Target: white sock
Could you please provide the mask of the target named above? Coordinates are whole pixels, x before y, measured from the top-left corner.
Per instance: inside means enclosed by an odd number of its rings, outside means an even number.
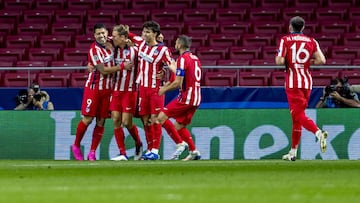
[[[153,153],[158,154],[159,149],[156,149],[154,148],[150,151]]]
[[[290,154],[295,156],[296,158],[297,152],[297,148],[293,148],[290,150]]]
[[[318,129],[315,134],[315,135],[319,140],[320,138],[320,136],[322,132],[320,129]]]

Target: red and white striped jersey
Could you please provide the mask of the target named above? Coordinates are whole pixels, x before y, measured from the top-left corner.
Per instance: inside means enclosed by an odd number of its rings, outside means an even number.
[[[149,46],[141,37],[137,36],[133,36],[129,34],[129,36],[135,44],[139,47],[138,58],[138,74],[136,82],[140,84],[140,86],[145,87],[156,88],[160,86],[162,80],[155,78],[158,71],[162,70],[163,66],[172,61],[172,56],[170,51],[167,46],[162,43],[158,43],[157,45],[153,46]]]
[[[125,62],[131,62],[135,65],[134,66],[131,70],[125,70],[117,71],[115,74],[114,87],[114,91],[136,91],[136,84],[137,66],[138,48],[135,46],[127,46],[123,49],[119,47],[115,52],[115,61],[116,65]]]
[[[310,69],[310,61],[313,57],[313,53],[318,51],[320,48],[318,42],[314,38],[306,36],[301,33],[293,33],[286,36],[282,37],[278,48],[278,52],[277,56],[283,57],[285,58],[286,72],[286,79],[285,88],[293,88],[312,89],[312,83],[313,85]]]
[[[96,42],[94,42],[91,46],[88,53],[88,59],[89,63],[93,66],[95,66],[99,64],[104,64],[104,68],[111,67],[115,65],[114,60],[114,54],[113,50],[108,50],[104,47]],[[88,79],[87,80],[85,84],[85,87],[92,89],[105,90],[112,89],[112,74],[102,75],[96,68],[93,72],[89,73]]]
[[[201,101],[201,89],[200,85],[202,72],[201,65],[199,58],[195,55],[188,51],[185,51],[177,60],[177,65],[176,76],[183,76],[183,83],[180,89],[178,98],[180,103],[183,103],[189,105],[195,106],[199,106]]]

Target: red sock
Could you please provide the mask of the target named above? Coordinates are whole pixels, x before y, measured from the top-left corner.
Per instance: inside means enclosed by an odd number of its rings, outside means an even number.
[[[151,151],[151,150],[153,147],[153,134],[152,129],[154,129],[150,126],[146,126],[148,125],[144,126],[145,133],[147,145],[147,150]]]
[[[80,147],[80,144],[83,138],[88,126],[81,120],[79,121],[81,122],[79,122],[77,127],[75,140],[74,143],[75,146]]]
[[[101,127],[96,125],[94,129],[93,134],[91,148],[90,150],[95,151],[96,151],[97,148],[101,140],[104,133],[104,127]]]
[[[297,149],[300,142],[302,128],[301,130],[301,124],[299,123],[293,123],[292,132],[292,141],[291,148],[293,149]]]
[[[120,154],[125,155],[126,155],[125,141],[124,132],[122,127],[121,127],[114,129],[114,134],[119,150]]]
[[[162,126],[159,124],[154,124],[152,125],[154,130],[153,143],[153,148],[158,149],[160,148],[161,141],[162,135]]]
[[[132,125],[134,126],[129,130],[128,130],[130,134],[134,140],[135,141],[135,145],[137,146],[141,145],[141,142],[137,127],[136,125]]]
[[[181,137],[189,146],[189,151],[194,151],[196,148],[194,142],[190,133],[187,129],[188,128],[183,127],[185,128],[183,128],[179,130],[178,131],[178,132]]]
[[[182,143],[182,139],[179,134],[175,128],[175,127],[172,122],[168,119],[164,122],[163,126],[173,141],[177,144],[178,144]]]

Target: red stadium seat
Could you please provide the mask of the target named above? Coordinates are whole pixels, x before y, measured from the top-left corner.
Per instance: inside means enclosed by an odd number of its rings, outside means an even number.
[[[180,20],[182,16],[182,10],[176,9],[165,9],[167,10],[161,9],[153,9],[150,16],[151,20],[155,21],[160,23],[162,27],[162,22],[166,23],[167,22],[176,22],[180,21]]]
[[[220,34],[210,34],[209,37],[209,46],[213,47],[214,46],[224,46],[226,47],[237,46],[239,42],[240,38],[241,37],[237,34],[231,34],[224,33]]]
[[[194,0],[164,0],[164,8],[173,9],[187,9],[194,8],[193,1]]]
[[[75,48],[89,48],[91,45],[95,40],[93,36],[87,35],[76,35],[75,37],[74,44]]]
[[[36,35],[8,35],[6,39],[6,47],[11,48],[28,48],[37,46],[37,42],[38,38]]]
[[[29,23],[38,23],[51,24],[53,21],[54,11],[50,10],[25,10],[23,16],[24,22]]]
[[[132,0],[130,2],[132,9],[141,9],[145,10],[156,9],[161,8],[162,4],[161,5],[161,1],[157,0]]]
[[[266,72],[257,71],[255,72],[251,71],[253,72],[239,72],[239,86],[269,86],[270,72],[266,71]]]
[[[220,28],[219,33],[227,33],[242,34],[249,33],[250,29],[252,25],[252,23],[250,22],[228,22],[227,21],[219,23]]]
[[[4,85],[4,87],[21,87],[26,88],[30,86],[36,79],[36,76],[38,76],[34,73],[31,74],[24,72],[20,73],[4,73],[3,81]]]
[[[201,60],[201,65],[204,66],[216,66],[217,64],[217,60],[213,60],[209,59],[210,60],[203,59],[205,60]]]
[[[217,61],[217,65],[220,66],[249,66],[250,64],[250,60],[234,59],[225,59],[221,60],[221,59]]]
[[[301,8],[316,8],[323,7],[323,0],[316,0],[318,1],[310,0],[295,0],[294,3],[294,7]]]
[[[0,34],[3,38],[4,37],[8,35],[12,35],[11,34],[15,33],[15,25],[12,23],[0,23]]]
[[[14,62],[12,61],[0,61],[0,67],[13,67],[14,66]]]
[[[213,19],[214,11],[213,9],[186,9],[184,10],[183,11],[183,21],[186,22],[205,22],[210,21]]]
[[[360,44],[360,34],[355,32],[356,33],[344,33],[343,36],[343,45],[346,46],[358,46],[359,48]]]
[[[196,8],[212,9],[215,8],[224,8],[224,0],[196,0],[195,2]]]
[[[21,11],[31,9],[34,7],[34,0],[5,0],[4,3],[4,8],[7,10],[16,10]]]
[[[333,21],[329,22],[325,21],[320,24],[320,32],[327,33],[334,33],[341,34],[350,32],[351,24],[351,22],[347,21]]]
[[[52,61],[50,66],[54,68],[50,70],[45,70],[45,72],[56,73],[64,73],[83,72],[86,70],[78,67],[80,67],[84,66],[83,62],[81,61]]]
[[[261,48],[257,46],[258,47],[234,47],[230,48],[230,59],[244,59],[246,60],[259,59],[260,54],[261,52]]]
[[[17,61],[16,64],[17,67],[47,67],[49,66],[49,62],[45,61]],[[36,71],[34,72],[40,72],[40,70]]]
[[[56,48],[30,48],[29,51],[29,60],[36,61],[46,61],[48,62],[60,59],[60,49]]]
[[[304,29],[303,33],[307,35],[315,33],[318,33],[319,31],[319,22],[311,21],[307,21]]]
[[[326,64],[324,65],[333,66],[342,66],[340,67],[345,66],[353,64],[352,63],[351,59],[335,59],[329,58],[331,59],[326,59]]]
[[[242,8],[217,8],[215,11],[215,20],[218,22],[239,22],[244,20],[246,16],[246,10]]]
[[[4,9],[6,10],[0,10],[0,21],[1,25],[5,23],[8,24],[12,24],[13,26],[12,30],[13,28],[14,30],[14,25],[17,25],[22,17],[22,11],[20,10],[8,10]]]
[[[52,67],[77,67],[85,65],[80,61],[52,61],[51,64]]]
[[[271,73],[270,85],[273,86],[284,86],[285,84],[285,79],[286,73],[283,71],[275,71]]]
[[[355,3],[358,1],[354,0],[326,0],[328,1],[324,1],[326,2],[328,7],[335,8],[351,8],[356,6],[360,6]]]
[[[255,59],[251,60],[251,65],[256,66],[263,66],[276,65],[275,62],[275,57],[272,59]]]
[[[310,8],[304,8],[292,7],[290,8],[284,8],[282,14],[283,15],[282,18],[284,21],[289,22],[290,19],[295,16],[301,16],[305,21],[309,21],[313,19],[314,11],[314,9]]]
[[[275,61],[274,60],[278,52],[277,47],[275,46],[265,46],[262,48],[262,52],[261,55],[262,59],[271,60]]]
[[[257,7],[257,0],[228,0],[228,2],[227,3],[229,8],[245,8],[243,9],[253,8]]]
[[[164,37],[171,36],[169,35],[177,36],[183,33],[183,29],[184,25],[182,22],[166,22],[168,23],[163,22],[165,23],[160,23],[161,31],[163,33]]]
[[[87,60],[88,52],[89,48],[65,48],[63,52],[63,60],[68,61],[83,61],[83,65]]]
[[[86,17],[88,22],[98,22],[96,23],[102,22],[100,23],[109,22],[117,22],[118,16],[118,10],[100,10],[96,9],[98,10],[88,10],[87,13]]]
[[[65,23],[61,22],[63,23],[53,23],[52,26],[51,30],[51,34],[55,34],[70,35],[79,35],[83,34],[83,28],[81,24],[77,23]]]
[[[212,59],[215,60],[222,59],[226,59],[226,55],[228,51],[228,48],[224,47],[199,47],[197,50],[196,54],[200,59],[201,60],[205,59],[206,60]]]
[[[41,10],[50,10],[48,11],[60,10],[64,9],[66,2],[66,0],[36,0],[35,3],[35,5],[36,9]]]
[[[39,73],[38,76],[38,84],[42,87],[68,87],[69,74],[65,73],[60,73],[62,74],[56,73]]]
[[[49,30],[49,25],[45,23],[39,24],[41,23],[20,23],[17,27],[17,34],[20,35],[39,35],[48,34]]]
[[[360,8],[358,7],[350,7],[348,10],[348,19],[354,21],[359,21],[360,19]]]
[[[27,52],[27,50],[23,48],[0,48],[0,61],[14,61],[23,60]]]
[[[187,29],[187,33],[189,34],[196,33],[209,34],[216,33],[219,26],[219,24],[215,22],[190,22],[186,24]]]
[[[95,9],[97,8],[97,4],[98,0],[67,0],[67,8],[73,10],[84,10]]]
[[[125,10],[128,9],[129,5],[130,5],[130,1],[128,0],[103,0],[99,1],[100,5],[100,9],[104,9],[107,10],[116,8],[121,10]]]
[[[338,21],[345,20],[345,16],[347,12],[347,9],[343,8],[332,7],[328,7],[326,8],[317,8],[315,12],[315,16],[316,20],[323,21]]]
[[[236,86],[237,74],[236,75],[237,71],[231,72],[221,71],[223,72],[206,72],[204,76],[204,85],[207,86]]]
[[[119,22],[122,24],[128,24],[128,22],[137,22],[141,24],[149,19],[149,11],[147,10],[138,10],[133,9],[129,10],[123,10],[120,12],[119,13],[119,18],[118,22]]]
[[[333,46],[331,49],[331,58],[335,59],[354,59],[360,57],[360,52],[359,47],[355,46]]]
[[[39,44],[41,48],[57,48],[61,49],[67,47],[73,46],[72,43],[72,39],[70,35],[66,35],[56,34],[54,35],[41,35],[40,37]]]
[[[316,39],[319,43],[320,47],[326,47],[335,46],[339,44],[340,44],[341,36],[340,34],[336,33],[327,33],[329,34],[322,33],[318,33],[316,34],[312,34],[311,36]]]
[[[252,21],[278,21],[280,12],[279,8],[263,8],[259,7],[261,8],[253,8],[249,10],[249,19]]]
[[[207,46],[208,44],[207,45],[208,39],[208,35],[206,34],[202,34],[192,33],[187,36],[191,37],[192,41],[192,47],[196,47]]]
[[[330,84],[331,80],[336,78],[340,75],[339,74],[338,70],[328,69],[319,69],[321,70],[312,71],[313,86],[325,86]]]
[[[282,22],[262,22],[256,21],[255,23],[254,21],[252,28],[253,26],[253,33],[258,34],[272,34],[283,33],[284,31],[284,23]]]
[[[85,83],[88,78],[88,73],[71,73],[70,80],[70,85],[68,86],[73,87],[84,87]]]
[[[62,23],[83,23],[84,19],[86,15],[86,10],[57,10],[55,14],[55,22]]]
[[[241,45],[244,46],[268,46],[273,44],[273,35],[269,34],[243,34],[243,39]]]
[[[358,70],[344,70],[340,71],[340,75],[339,73],[340,78],[344,78],[347,77],[349,81],[347,81],[351,84],[360,84],[360,74]]]
[[[280,0],[260,0],[260,7],[269,8],[284,8],[289,7],[288,1]]]

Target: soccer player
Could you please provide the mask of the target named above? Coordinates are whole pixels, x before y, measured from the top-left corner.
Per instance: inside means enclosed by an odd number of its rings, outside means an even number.
[[[176,119],[175,126],[178,133],[184,141],[188,144],[189,150],[189,155],[184,160],[197,160],[201,158],[200,152],[196,148],[190,133],[187,129],[186,126],[190,124],[193,116],[200,104],[201,100],[201,89],[200,85],[202,72],[199,58],[190,52],[191,40],[188,36],[182,35],[177,38],[175,46],[180,55],[176,62],[168,63],[169,68],[176,73],[176,77],[174,81],[170,83],[166,83],[164,86],[160,87],[158,94],[162,95],[171,90],[180,89],[178,97],[173,100],[159,113],[157,122],[161,124],[167,123],[168,126],[171,122],[167,119],[171,117]],[[180,154],[176,155],[180,157]]]
[[[326,141],[328,133],[319,129],[315,122],[305,115],[305,109],[307,108],[313,82],[310,71],[310,64],[320,65],[325,63],[326,60],[316,40],[303,34],[302,32],[305,26],[305,20],[297,15],[296,17],[291,18],[289,28],[290,34],[282,37],[278,48],[278,53],[275,59],[276,65],[285,65],[286,69],[286,75],[285,88],[289,105],[292,121],[292,142],[290,151],[282,157],[285,160],[295,161],[296,159],[298,144],[299,146],[302,131],[302,127],[315,134],[320,143],[321,152],[324,153],[326,150]]]
[[[81,141],[89,125],[92,121],[95,116],[96,118],[96,124],[93,133],[90,151],[87,157],[90,161],[96,161],[96,156],[95,152],[103,136],[105,119],[109,117],[109,109],[110,97],[112,90],[112,82],[111,73],[115,72],[129,65],[128,63],[122,63],[116,66],[114,63],[114,50],[106,48],[108,32],[104,24],[94,24],[94,35],[95,41],[91,46],[88,53],[88,60],[91,66],[95,67],[94,71],[89,73],[88,79],[85,84],[82,105],[82,112],[83,117],[78,124],[74,143],[71,147],[75,160],[84,160],[80,145]]]
[[[133,33],[129,33],[129,38],[139,47],[138,60],[138,67],[139,72],[137,77],[137,81],[139,84],[139,99],[138,106],[140,115],[143,123],[148,146],[148,151],[145,153],[143,158],[149,160],[157,160],[160,158],[158,153],[162,136],[162,132],[161,125],[155,122],[157,116],[164,105],[164,96],[158,95],[158,91],[162,82],[157,76],[157,73],[162,70],[164,66],[173,60],[169,49],[163,43],[159,43],[156,39],[160,34],[160,25],[153,21],[146,21],[142,27],[142,36],[137,36]]]
[[[138,50],[136,46],[127,46],[128,32],[128,26],[122,25],[118,25],[113,28],[112,34],[112,38],[115,49],[115,63],[120,64],[124,62],[128,62],[132,64],[129,68],[118,71],[115,74],[114,87],[111,98],[110,105],[111,115],[114,125],[114,135],[119,148],[120,154],[110,160],[119,161],[128,160],[126,153],[124,138],[124,132],[121,125],[123,124],[127,129],[134,140],[136,145],[134,160],[140,160],[142,153],[142,143],[140,139],[137,127],[132,121],[136,111],[137,101],[137,89],[135,81],[136,79]]]

